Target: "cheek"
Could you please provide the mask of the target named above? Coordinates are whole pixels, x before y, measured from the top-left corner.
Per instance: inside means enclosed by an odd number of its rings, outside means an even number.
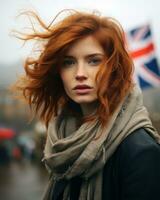
[[[64,72],[60,72],[60,76],[63,83],[63,85],[66,81],[66,76]]]
[[[71,82],[69,81],[70,79],[67,73],[61,72],[60,75],[63,85],[65,89],[68,88],[68,84]]]
[[[68,81],[71,77],[71,73],[70,72],[66,70],[62,70],[60,73],[60,76],[63,82],[64,82]]]
[[[98,71],[99,70],[94,70],[90,73],[90,77],[92,81],[96,84],[96,79]]]

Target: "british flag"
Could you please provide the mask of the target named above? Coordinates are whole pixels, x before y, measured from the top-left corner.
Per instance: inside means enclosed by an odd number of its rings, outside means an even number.
[[[151,30],[149,25],[145,25],[131,30],[126,33],[127,45],[128,43],[129,50],[133,59],[135,67],[135,72],[134,76],[135,80],[139,83],[140,87],[143,89],[150,87],[155,87],[159,86],[160,88],[160,69],[158,65],[158,62],[156,58],[155,49],[152,37]]]

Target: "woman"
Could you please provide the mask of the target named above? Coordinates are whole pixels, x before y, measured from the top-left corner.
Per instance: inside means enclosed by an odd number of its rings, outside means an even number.
[[[44,196],[43,200],[66,200],[71,199],[76,200],[98,200],[102,199],[111,200],[158,200],[160,195],[159,187],[160,175],[160,138],[156,131],[153,127],[145,107],[143,105],[141,92],[132,80],[133,70],[133,64],[125,46],[123,30],[117,21],[108,17],[101,17],[100,15],[74,11],[60,21],[56,23],[46,26],[38,16],[34,14],[33,15],[45,30],[41,32],[36,31],[32,34],[28,35],[24,40],[37,39],[42,43],[42,48],[40,54],[37,58],[27,58],[25,66],[26,74],[18,84],[18,88],[23,92],[24,97],[28,100],[29,104],[46,124],[48,131],[43,160],[50,174],[49,184]]]

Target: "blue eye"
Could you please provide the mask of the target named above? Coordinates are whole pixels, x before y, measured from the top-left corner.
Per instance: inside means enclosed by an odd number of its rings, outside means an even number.
[[[89,62],[88,60],[89,64],[90,64],[95,66],[100,64],[102,61],[102,59],[100,58],[91,58],[90,60],[89,58]]]
[[[64,59],[63,64],[62,62],[62,66],[67,67],[71,66],[75,64],[75,61],[72,59]]]

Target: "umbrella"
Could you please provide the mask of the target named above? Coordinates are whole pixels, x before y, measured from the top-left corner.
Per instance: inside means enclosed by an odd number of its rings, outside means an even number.
[[[15,134],[14,130],[13,130],[9,128],[0,128],[0,139],[12,139],[15,135]]]

